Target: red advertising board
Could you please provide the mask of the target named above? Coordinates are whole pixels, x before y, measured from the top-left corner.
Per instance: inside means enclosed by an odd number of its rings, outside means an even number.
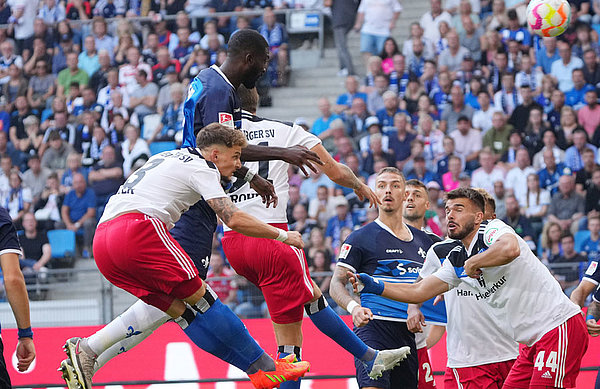
[[[246,377],[243,373],[197,348],[174,323],[167,323],[133,350],[118,356],[104,366],[94,377],[94,383],[104,383],[134,381],[188,380],[218,378],[237,378]],[[61,360],[65,358],[62,346],[68,337],[89,335],[101,327],[82,327],[42,328],[35,330],[35,343],[37,351],[37,358],[34,366],[26,373],[20,373],[15,369],[16,363],[13,363],[16,343],[16,330],[2,330],[2,337],[5,348],[4,354],[14,385],[21,386],[47,384],[64,384],[57,369]],[[311,362],[312,368],[309,375],[354,375],[354,362],[350,355],[327,337],[318,331],[310,321],[305,319],[304,326],[304,341],[303,358]],[[267,352],[274,353],[276,349],[275,342],[270,321],[265,319],[245,320],[248,330]],[[356,388],[355,379],[343,379],[341,380],[320,380],[312,381],[306,386],[315,389],[341,389]],[[590,347],[583,361],[583,367],[600,366],[600,339],[591,337]],[[434,371],[441,371],[445,368],[446,354],[444,339],[430,351]],[[209,384],[186,384],[181,387],[187,389],[197,388],[201,389],[250,388],[250,383],[213,383]],[[577,385],[580,389],[594,388],[595,372],[581,372]],[[165,386],[137,385],[125,388],[161,389]],[[435,376],[438,387],[443,388],[442,376]],[[350,325],[350,317],[344,317],[345,321]]]

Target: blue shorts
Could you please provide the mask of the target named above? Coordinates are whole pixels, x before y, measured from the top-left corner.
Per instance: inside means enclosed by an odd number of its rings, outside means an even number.
[[[382,52],[385,41],[388,37],[386,36],[374,35],[361,32],[360,37],[360,52],[367,52],[373,55],[378,55]]]
[[[403,361],[391,371],[387,371],[377,380],[370,379],[363,364],[360,360],[355,359],[356,375],[359,387],[374,387],[388,389],[417,389],[418,383],[418,365],[417,352],[414,334],[408,330],[405,322],[399,322],[380,320],[375,319],[370,322],[365,326],[360,328],[354,328],[354,331],[361,340],[369,346],[377,350],[394,349],[406,346],[411,347],[411,352],[407,359]]]
[[[202,200],[195,204],[186,212],[182,214],[180,219],[170,231],[171,236],[176,240],[192,260],[199,273],[200,278],[205,279],[209,264],[212,248],[213,235],[217,227],[217,219],[215,213],[205,201]]]

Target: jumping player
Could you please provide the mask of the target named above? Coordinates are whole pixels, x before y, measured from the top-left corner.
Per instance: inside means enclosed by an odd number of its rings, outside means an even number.
[[[221,67],[213,66],[204,70],[191,82],[184,106],[184,147],[196,147],[196,134],[206,125],[213,123],[219,123],[233,130],[239,129],[241,122],[241,110],[236,88],[241,84],[252,86],[265,70],[268,59],[268,44],[260,34],[251,30],[241,30],[235,33],[228,43],[228,57]],[[139,301],[102,329],[88,338],[74,338],[65,345],[72,355],[75,349],[84,350],[89,349],[91,353],[81,352],[80,359],[87,361],[81,365],[85,371],[78,375],[91,378],[99,368],[117,355],[130,349],[141,342],[170,318],[164,312],[141,301]],[[215,213],[205,201],[201,200],[184,213],[170,232],[173,237],[190,257],[201,278],[206,277],[212,245],[212,237],[217,225],[217,219]],[[314,170],[313,164],[320,164],[318,157],[312,152],[302,147],[281,148],[250,145],[242,150],[242,159],[252,160],[281,159],[301,167],[306,166]],[[267,203],[276,202],[272,185],[259,175],[248,174],[248,169],[242,166],[235,174],[249,181],[253,188],[265,195],[264,199]],[[68,371],[73,361],[66,360],[60,365],[64,372]],[[78,342],[82,342],[85,347],[77,347]]]
[[[488,313],[483,301],[477,300],[467,286],[462,284],[443,295],[446,304],[448,333],[446,338],[447,354],[448,358],[444,381],[445,388],[452,389],[462,388],[467,389],[490,388],[501,389],[518,354],[518,345],[512,338],[505,334],[503,329],[498,325],[498,321]],[[453,239],[447,239],[442,242],[434,244],[429,250],[424,264],[420,274],[420,278],[428,276],[440,268],[448,253],[462,245],[460,241]],[[484,220],[491,220],[495,218],[495,201],[484,189],[476,189],[484,197],[485,205]],[[433,330],[428,339],[428,347],[434,346],[444,333]]]
[[[33,340],[33,333],[30,323],[29,301],[25,281],[19,263],[19,257],[21,250],[16,231],[8,211],[0,206],[0,265],[2,270],[5,292],[17,324],[18,330],[18,343],[16,348],[17,368],[20,372],[26,372],[36,356]],[[0,388],[11,388],[11,381],[3,354],[4,346],[0,337]]]
[[[407,346],[411,347],[411,355],[407,362],[387,373],[379,380],[370,379],[360,364],[356,364],[357,380],[360,388],[418,388],[418,365],[415,335],[407,329],[407,304],[399,303],[373,295],[363,295],[359,302],[352,297],[346,288],[348,270],[368,272],[379,279],[392,282],[411,283],[416,280],[428,249],[432,242],[425,232],[405,224],[402,217],[405,198],[405,179],[398,169],[389,167],[381,170],[376,179],[376,195],[382,204],[379,208],[379,218],[349,235],[341,249],[330,288],[330,294],[338,304],[352,314],[356,334],[370,346],[383,349]],[[426,315],[431,322],[441,324],[445,323],[445,313],[442,306],[434,308],[430,302]]]
[[[121,186],[116,194],[111,197],[99,222],[93,243],[94,257],[101,273],[112,283],[166,313],[176,321],[192,341],[204,350],[234,365],[247,373],[256,388],[272,388],[287,380],[296,380],[308,370],[309,364],[273,361],[250,336],[243,324],[217,297],[215,293],[200,279],[192,261],[168,232],[183,212],[202,198],[222,220],[241,232],[257,237],[277,240],[301,248],[303,244],[300,235],[270,226],[239,210],[230,201],[220,185],[221,176],[228,178],[241,166],[240,155],[247,142],[242,133],[214,123],[200,131],[197,138],[198,147],[160,153],[153,157]],[[89,343],[67,341],[67,349],[76,375],[83,380],[86,388],[91,388],[91,377],[78,375],[83,371],[81,357],[81,348],[88,355],[93,353]]]
[[[319,330],[331,338],[357,358],[368,374],[376,377],[406,357],[409,348],[379,352],[365,345],[347,326],[328,304],[318,287],[311,279],[303,251],[273,241],[248,237],[231,230],[226,223],[222,245],[229,262],[235,271],[249,280],[263,291],[273,324],[280,356],[294,354],[301,359],[302,333],[301,328],[304,311]],[[368,199],[373,206],[378,201],[368,186],[360,182],[350,169],[334,160],[321,144],[320,140],[299,126],[261,118],[254,115],[258,102],[258,93],[241,86],[238,90],[244,111],[242,117],[242,129],[250,144],[262,144],[279,147],[302,146],[314,151],[323,162],[322,171],[336,183],[353,189],[360,200]],[[267,209],[255,192],[243,181],[236,181],[229,191],[230,200],[242,210],[278,228],[287,229],[286,207],[288,202],[288,164],[282,161],[245,163],[249,168],[273,182],[280,203],[273,210]],[[299,388],[299,383],[283,383],[281,389]]]
[[[574,388],[583,355],[587,349],[588,341],[585,325],[578,306],[574,304],[565,296],[557,282],[546,267],[535,257],[528,246],[510,227],[498,220],[483,221],[484,199],[478,192],[472,189],[461,188],[449,192],[446,208],[449,237],[461,241],[462,245],[448,253],[440,269],[420,282],[412,285],[381,282],[366,274],[356,275],[349,273],[355,292],[370,293],[410,303],[419,303],[464,284],[478,301],[485,301],[485,307],[501,328],[516,341],[524,345],[502,388]]]

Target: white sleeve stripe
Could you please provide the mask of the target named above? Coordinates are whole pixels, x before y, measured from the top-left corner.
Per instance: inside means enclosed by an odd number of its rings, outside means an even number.
[[[597,286],[600,284],[599,282],[591,278],[588,277],[584,277],[583,276],[582,281],[584,280],[593,284]]]
[[[352,266],[346,263],[342,262],[337,262],[336,265],[339,266],[344,267],[350,270],[355,273],[356,273],[356,269]]]
[[[23,256],[22,251],[18,249],[5,249],[0,251],[0,256],[6,254],[12,253],[16,254],[20,256]]]

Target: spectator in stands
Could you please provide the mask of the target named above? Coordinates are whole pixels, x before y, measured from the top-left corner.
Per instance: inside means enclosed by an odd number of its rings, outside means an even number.
[[[460,44],[458,33],[454,30],[451,30],[446,36],[448,43],[448,48],[442,51],[439,55],[438,60],[438,64],[440,68],[440,71],[445,71],[456,72],[460,70],[462,61],[465,56],[469,55],[469,50],[461,45]]]
[[[441,176],[444,191],[447,192],[459,188],[459,176],[462,170],[462,163],[459,157],[451,154],[448,158],[448,171]]]
[[[51,106],[52,97],[55,93],[55,76],[47,73],[48,66],[46,62],[38,60],[35,65],[35,74],[30,78],[27,91],[27,100],[31,108],[40,110]]]
[[[13,168],[12,162],[9,156],[2,156],[0,159],[0,201],[10,190],[10,174]]]
[[[157,64],[152,67],[152,72],[154,81],[160,86],[166,85],[168,79],[164,78],[171,68],[178,74],[182,73],[181,72],[182,66],[181,62],[171,58],[169,51],[166,46],[160,46],[157,51]]]
[[[600,168],[595,168],[592,174],[592,184],[586,192],[585,201],[585,212],[588,217],[596,216],[600,216]]]
[[[454,141],[455,148],[454,152],[463,160],[465,161],[467,170],[472,171],[478,167],[478,161],[479,153],[482,148],[482,138],[481,131],[471,128],[470,122],[468,116],[460,116],[457,120],[457,131],[452,132],[450,136]]]
[[[96,223],[96,197],[93,190],[87,187],[84,176],[76,172],[73,176],[73,189],[66,194],[61,210],[61,215],[62,221],[59,226],[83,235],[82,253],[85,254],[85,251],[89,255],[95,227]]]
[[[132,47],[128,48],[126,54],[126,64],[122,65],[119,70],[119,81],[120,85],[125,87],[130,97],[137,88],[139,83],[138,81],[139,71],[142,70],[145,72],[147,80],[152,82],[152,71],[149,65],[141,61],[141,57],[139,49],[133,45]]]
[[[408,62],[407,71],[415,77],[419,77],[423,76],[425,64],[427,60],[431,59],[431,57],[427,57],[426,54],[423,39],[413,38],[413,42],[412,47],[406,58],[407,64]]]
[[[541,244],[541,256],[543,261],[547,264],[555,261],[555,259],[563,254],[563,250],[561,242],[561,236],[563,232],[559,224],[553,222],[549,222],[544,225],[544,228],[542,233]]]
[[[110,54],[104,49],[98,51],[98,60],[100,67],[96,71],[90,78],[88,85],[93,88],[97,95],[101,89],[105,87],[108,83],[107,78],[107,73],[111,68],[111,61]]]
[[[276,22],[276,17],[272,10],[267,8],[263,14],[263,23],[258,29],[259,33],[267,40],[271,54],[271,59],[269,64],[268,71],[271,80],[271,85],[276,86],[287,86],[290,71],[289,62],[288,40],[287,33],[285,26]]]
[[[538,174],[532,173],[527,176],[527,192],[523,201],[519,201],[519,203],[525,216],[529,219],[534,233],[532,237],[537,237],[542,231],[544,219],[545,220],[551,200],[550,192],[544,189],[540,188],[540,180]]]
[[[34,204],[35,216],[36,220],[40,222],[44,230],[50,230],[55,228],[57,224],[61,219],[61,208],[64,197],[64,193],[61,193],[58,177],[56,173],[51,173],[46,180],[46,184],[36,204]]]
[[[474,171],[472,177],[472,183],[473,187],[486,189],[490,193],[494,193],[494,183],[497,181],[504,181],[504,174],[503,170],[495,165],[495,157],[490,148],[483,148],[479,155],[479,162],[481,167]]]
[[[231,308],[235,306],[237,301],[237,288],[232,279],[236,275],[234,271],[225,265],[223,257],[219,251],[213,250],[210,259],[210,266],[207,273],[206,278],[207,283],[217,295],[220,300]],[[211,280],[217,277],[226,279],[216,280]]]
[[[20,55],[15,54],[15,48],[13,42],[10,40],[6,40],[0,44],[0,84],[4,84],[9,81],[8,72],[8,68],[13,64],[20,68],[24,66],[23,59]]]
[[[27,100],[25,96],[18,96],[15,101],[14,107],[17,109],[11,113],[9,132],[9,134],[15,134],[10,138],[15,146],[16,134],[25,132],[24,120],[31,115],[35,115],[38,113],[36,111],[32,111],[28,105]]]
[[[330,128],[330,125],[332,121],[339,118],[339,116],[331,111],[331,106],[328,97],[321,97],[318,101],[318,107],[320,112],[322,116],[316,119],[312,127],[311,131],[314,135],[319,136],[323,133]]]
[[[390,90],[382,94],[384,108],[376,111],[376,115],[382,128],[382,131],[385,135],[389,132],[395,132],[396,130],[394,126],[394,117],[401,112],[398,106],[399,102],[397,93]]]
[[[525,85],[529,85],[532,92],[537,95],[542,89],[542,80],[544,73],[539,69],[534,67],[532,62],[532,58],[527,54],[523,54],[521,59],[521,63],[520,70],[516,73],[515,78],[515,85],[518,89]]]
[[[115,148],[111,145],[108,145],[103,148],[100,161],[96,162],[93,166],[88,175],[88,179],[91,187],[95,193],[96,199],[97,214],[101,215],[111,195],[115,194],[123,182],[123,166],[116,156]]]
[[[492,125],[493,114],[496,110],[490,103],[490,96],[486,90],[480,90],[477,95],[477,101],[480,107],[481,108],[473,113],[473,117],[472,122],[473,128],[481,131],[482,135],[492,128],[493,124]]]
[[[402,170],[405,162],[410,157],[411,143],[416,137],[415,133],[409,131],[409,121],[407,115],[403,113],[399,113],[394,116],[394,126],[396,130],[396,135],[390,135],[389,140],[389,149],[394,153],[395,159],[395,166]]]
[[[521,100],[517,90],[514,86],[514,73],[508,71],[503,73],[501,77],[502,83],[502,88],[494,94],[494,106],[499,110],[510,116],[518,105],[520,104]]]
[[[595,157],[594,153],[592,149],[587,148],[583,150],[582,159],[583,167],[576,172],[576,192],[584,196],[586,191],[587,191],[592,183],[592,176],[593,172],[598,166],[595,161]]]
[[[183,122],[183,108],[184,92],[183,85],[179,83],[175,83],[169,86],[173,102],[168,105],[167,108],[163,114],[161,122],[156,128],[148,141],[150,143],[157,141],[174,141],[175,137],[175,134],[182,130]]]
[[[334,111],[339,114],[346,110],[350,109],[351,106],[355,98],[359,98],[363,100],[366,105],[367,99],[367,94],[358,91],[359,85],[358,79],[354,75],[350,75],[346,77],[345,84],[346,92],[338,97]]]
[[[572,51],[568,42],[562,41],[558,41],[558,51],[561,58],[552,63],[551,68],[551,73],[559,82],[558,88],[565,93],[573,88],[572,73],[574,69],[582,68],[584,65],[582,60],[578,57],[572,56]]]
[[[558,184],[560,176],[565,175],[571,175],[572,173],[571,169],[567,167],[561,162],[557,164],[553,154],[550,150],[545,150],[542,152],[544,163],[546,167],[538,172],[540,179],[540,184],[541,188],[547,189],[553,196],[558,190]]]
[[[189,60],[194,48],[194,43],[190,41],[190,37],[191,31],[188,27],[179,27],[177,30],[178,44],[173,51],[173,58],[179,62],[182,66]],[[154,81],[158,82],[157,80]]]
[[[532,44],[532,39],[531,35],[527,29],[523,27],[516,12],[513,8],[507,11],[508,27],[501,30],[500,33],[502,37],[502,41],[506,44],[509,40],[513,40],[519,42],[519,51],[527,51]]]
[[[523,142],[524,146],[529,150],[530,154],[534,154],[540,151],[544,146],[543,139],[544,133],[546,129],[545,124],[543,121],[543,109],[536,104],[530,108],[530,111],[528,115],[528,123],[526,124]]]
[[[30,115],[23,120],[24,130],[16,126],[10,128],[10,136],[12,140],[11,149],[10,153],[18,153],[19,155],[15,155],[15,164],[19,166],[21,165],[21,161],[28,156],[36,154],[42,143],[43,135],[39,127],[39,119],[35,115]]]
[[[516,158],[518,150],[525,148],[523,144],[523,134],[516,130],[512,130],[509,137],[509,147],[505,153],[501,157],[499,161],[502,163],[501,167],[507,171],[509,171],[517,165]]]
[[[595,50],[590,48],[586,50],[583,54],[583,58],[584,64],[583,70],[586,83],[594,86],[598,89],[600,82],[600,66],[597,62],[598,57]]]
[[[67,53],[67,68],[58,73],[57,84],[57,96],[66,96],[69,89],[74,82],[78,83],[79,86],[83,86],[87,85],[89,78],[88,73],[78,67],[78,54],[74,52]]]
[[[537,236],[531,225],[528,217],[521,214],[518,200],[514,195],[510,194],[506,196],[506,215],[503,221],[508,225],[513,228],[516,233],[531,246],[535,249],[534,237]]]
[[[539,109],[539,120],[533,123],[538,131],[539,137],[541,141],[541,127],[543,126],[542,119],[543,108],[538,103],[534,101],[531,87],[526,83],[519,88],[519,104],[515,106],[510,116],[509,123],[515,128],[520,131],[524,131],[529,124],[533,124],[530,121],[530,114],[533,109]],[[506,98],[510,98],[510,92],[504,97]],[[516,93],[516,89],[515,91],[512,93]]]
[[[598,261],[600,258],[600,217],[596,215],[594,216],[588,217],[587,223],[588,229],[590,232],[590,236],[584,239],[581,243],[580,247],[583,255],[586,256],[588,261]]]
[[[555,277],[559,282],[565,294],[569,295],[579,282],[579,263],[587,263],[588,261],[587,257],[575,251],[574,246],[574,238],[572,234],[568,232],[564,232],[560,239],[562,250],[562,254],[554,258],[551,264],[566,264],[570,263],[574,266],[555,266],[550,268]]]
[[[145,117],[156,112],[156,102],[159,90],[157,86],[152,82],[148,81],[147,74],[144,69],[139,69],[136,74],[137,86],[130,96],[130,107],[137,116],[140,124],[142,124]]]
[[[339,63],[339,67],[338,76],[354,75],[355,71],[351,56],[347,47],[347,35],[354,25],[359,3],[349,0],[324,0],[324,6],[330,6],[332,17],[332,25],[335,45],[337,52]]]
[[[585,104],[585,93],[591,90],[594,90],[594,85],[586,84],[583,71],[581,68],[572,70],[572,80],[573,88],[565,92],[566,105],[573,107],[577,111],[581,109]],[[595,128],[587,132],[591,135],[595,129]]]
[[[497,159],[506,152],[509,146],[509,140],[510,134],[513,129],[511,125],[506,123],[506,116],[501,112],[496,111],[492,117],[492,128],[486,132],[483,138],[483,147],[487,147],[495,153],[495,158]]]
[[[56,0],[43,0],[42,4],[36,16],[41,19],[47,24],[51,25],[61,21],[65,19],[66,13],[64,5],[60,2]]]
[[[328,204],[330,198],[329,195],[330,190],[326,185],[321,185],[317,188],[316,197],[310,199],[308,206],[308,217],[316,222],[320,226],[325,227],[329,219],[334,215],[335,211],[333,207]]]
[[[49,147],[44,152],[41,163],[43,167],[55,171],[60,175],[66,167],[66,161],[67,157],[73,150],[72,146],[64,141],[57,129],[50,132],[48,139],[48,143]]]
[[[106,72],[106,78],[107,82],[106,86],[100,89],[97,95],[97,103],[101,105],[105,110],[109,110],[113,108],[113,102],[111,97],[114,92],[118,90],[121,94],[123,99],[123,105],[128,108],[129,104],[129,98],[127,92],[125,88],[119,85],[118,71],[116,68],[112,68]]]
[[[21,226],[23,215],[29,212],[33,200],[31,190],[23,185],[21,174],[17,169],[13,169],[9,175],[9,191],[5,193],[2,199],[2,206],[8,210],[15,226],[19,229]]]
[[[560,114],[558,118],[560,125],[559,129],[557,131],[558,133],[562,132],[562,134],[566,141],[566,145],[571,145],[574,143],[573,136],[576,130],[580,129],[585,131],[578,123],[576,113],[572,107],[567,106],[563,106],[560,110]],[[550,117],[554,112],[551,112],[547,115]],[[555,95],[553,92],[553,98]],[[559,93],[562,95],[562,92]]]
[[[527,149],[523,148],[516,151],[516,166],[507,173],[506,180],[506,188],[514,194],[518,201],[522,203],[527,201],[527,177],[531,174],[536,174],[535,169],[530,164],[530,158]]]
[[[369,56],[374,55],[378,55],[383,49],[385,40],[389,37],[403,8],[397,0],[387,0],[381,1],[365,0],[360,3],[354,27],[356,31],[360,30],[361,38],[361,52],[366,63]]]
[[[325,234],[327,245],[331,247],[337,247],[340,245],[342,228],[346,227],[353,230],[355,226],[359,225],[357,218],[350,211],[348,201],[344,196],[337,196],[330,199],[330,204],[335,210],[335,215],[328,220],[327,226]]]
[[[543,146],[541,150],[534,155],[533,162],[533,167],[538,170],[542,169],[546,167],[544,156],[544,152],[549,149],[554,157],[554,159],[556,164],[562,163],[565,159],[565,151],[560,148],[556,145],[556,135],[553,130],[547,128],[543,131],[542,138]]]
[[[149,159],[151,154],[146,141],[140,138],[139,129],[129,123],[125,128],[125,139],[121,146],[121,152],[123,160],[123,175],[125,179],[135,172],[139,168]]]
[[[90,78],[100,67],[98,53],[95,46],[95,38],[91,35],[87,35],[84,40],[84,50],[79,54],[78,59],[78,64],[79,68],[85,70]]]
[[[72,188],[72,183],[74,174],[78,173],[83,175],[87,183],[88,170],[82,167],[82,155],[76,152],[70,153],[67,158],[67,166],[64,172],[61,177],[60,184],[60,190],[62,194],[68,193]]]
[[[82,94],[81,98],[76,100],[73,105],[72,116],[76,117],[85,112],[91,112],[93,115],[95,120],[100,120],[103,110],[103,106],[96,102],[97,98],[96,94],[93,88],[89,86],[83,86],[81,94]]]
[[[385,40],[383,49],[379,55],[382,60],[382,69],[385,75],[389,75],[393,69],[393,56],[400,53],[398,45],[395,39],[390,37]]]
[[[549,74],[552,70],[552,64],[561,58],[558,52],[557,47],[557,41],[556,37],[544,37],[542,46],[537,50],[536,59],[536,64],[539,69],[543,71],[544,74]]]
[[[23,225],[24,233],[18,237],[23,253],[23,257],[20,261],[21,269],[25,274],[32,271],[36,274],[45,270],[51,259],[52,253],[51,247],[44,231],[38,231],[36,217],[31,213],[26,213],[23,218]]]
[[[583,161],[582,156],[585,149],[587,148],[591,149],[594,153],[594,159],[596,159],[597,153],[597,148],[588,142],[587,134],[585,130],[580,128],[578,128],[573,131],[573,145],[566,150],[565,155],[565,165],[571,169],[572,171],[576,172],[583,168]]]
[[[421,17],[420,21],[420,25],[424,31],[423,36],[432,42],[436,42],[440,39],[439,28],[439,24],[442,22],[451,23],[451,16],[448,12],[443,10],[442,7],[441,0],[430,0],[431,10],[426,13]]]
[[[475,110],[470,106],[465,104],[464,99],[464,94],[460,86],[455,85],[451,87],[450,94],[450,101],[445,105],[441,115],[440,130],[443,132],[450,134],[456,130],[458,118],[465,115],[469,120],[473,117]]]
[[[51,174],[50,170],[41,166],[41,162],[39,156],[35,154],[29,157],[27,164],[29,169],[23,173],[22,177],[24,186],[30,188],[34,203],[38,201],[43,190],[46,185],[47,177]]]
[[[348,131],[354,138],[358,138],[362,136],[366,133],[366,120],[369,116],[369,114],[365,100],[359,97],[353,99],[351,107],[349,111],[344,114],[344,119],[347,124]]]
[[[600,106],[598,103],[598,95],[596,90],[590,84],[590,89],[586,91],[584,99],[586,105],[582,106],[577,113],[579,123],[587,132],[589,137],[595,136],[598,126],[600,126]]]
[[[369,149],[363,156],[363,161],[362,170],[370,174],[375,173],[374,166],[376,160],[381,159],[385,160],[388,166],[393,166],[395,162],[395,158],[393,154],[383,149],[382,141],[383,137],[379,132],[370,136]]]
[[[385,74],[375,75],[374,87],[373,85],[372,91],[368,94],[367,104],[367,108],[370,113],[375,113],[381,110],[385,109],[384,99],[383,96],[388,90],[389,84],[388,78]],[[395,95],[394,91],[391,93]]]
[[[575,181],[573,176],[562,175],[559,179],[559,192],[553,195],[548,213],[548,221],[558,223],[563,231],[577,231],[579,219],[584,215],[585,205],[583,197],[575,192]]]
[[[308,241],[310,234],[311,230],[316,227],[316,220],[308,218],[307,208],[302,203],[297,203],[293,208],[293,217],[295,221],[290,225],[290,230],[300,232],[298,233],[302,234],[303,240]],[[325,194],[327,190],[325,187]]]
[[[422,182],[426,184],[432,181],[438,181],[436,176],[434,172],[430,170],[426,167],[426,160],[421,156],[416,156],[413,160],[413,166],[406,176],[407,180],[413,179],[417,179]]]

